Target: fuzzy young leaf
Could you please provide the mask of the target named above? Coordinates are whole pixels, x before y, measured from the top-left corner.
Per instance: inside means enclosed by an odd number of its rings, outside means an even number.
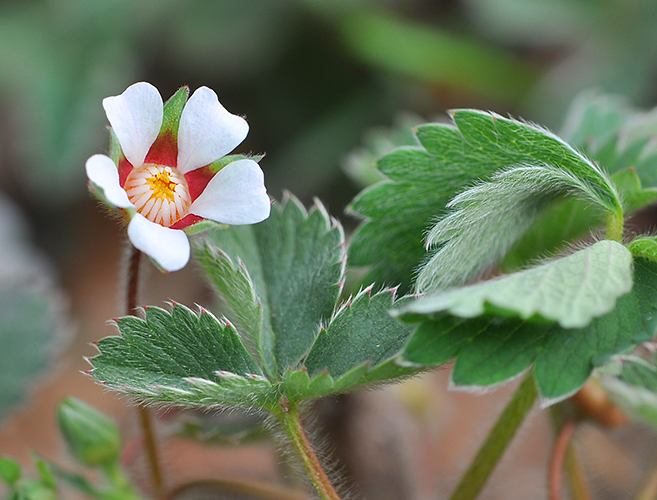
[[[517,315],[523,319],[529,319],[536,315],[549,320],[556,321],[564,328],[579,328],[587,326],[593,318],[607,313],[615,307],[617,298],[629,292],[632,287],[632,255],[626,247],[613,241],[604,240],[564,258],[554,260],[539,266],[495,279],[460,288],[449,289],[423,298],[399,310],[398,314],[408,319],[410,315],[433,315],[445,312],[458,317],[467,318],[479,316],[486,312],[493,313],[500,308],[504,315]]]
[[[214,265],[213,248],[221,249],[235,262],[241,260],[249,271],[252,287],[262,306],[262,331],[247,332],[254,339],[266,372],[275,380],[290,367],[296,369],[314,341],[321,321],[331,318],[344,277],[344,236],[341,226],[330,218],[323,206],[318,203],[308,212],[292,196],[287,196],[281,204],[273,204],[271,217],[260,224],[246,227],[234,227],[212,232],[198,252],[202,265],[220,291],[235,286],[241,290],[245,283],[231,282],[226,272],[218,270],[221,264]],[[221,280],[227,281],[225,286],[221,284]]]
[[[487,267],[501,259],[528,228],[549,201],[564,193],[574,194],[602,207],[615,216],[622,217],[622,209],[614,186],[599,168],[556,136],[537,127],[483,112],[463,110],[454,112],[454,120],[470,147],[487,151],[505,167],[492,181],[483,182],[459,194],[448,204],[455,209],[436,224],[427,235],[427,247],[438,248],[420,271],[417,280],[418,291],[429,291],[460,284],[475,277]]]
[[[379,169],[390,179],[363,192],[353,202],[352,211],[368,219],[356,232],[350,251],[350,262],[355,265],[373,265],[372,277],[388,281],[393,280],[407,284],[424,255],[419,240],[436,218],[445,215],[447,203],[460,191],[475,180],[491,181],[493,174],[505,171],[501,185],[482,197],[494,206],[482,207],[466,194],[460,201],[467,206],[478,209],[474,215],[481,216],[485,209],[503,211],[503,215],[489,212],[484,214],[484,220],[472,218],[478,224],[477,239],[466,244],[464,250],[473,249],[473,258],[454,256],[455,252],[448,247],[424,276],[425,285],[438,278],[445,285],[441,267],[452,257],[453,263],[474,260],[473,269],[463,269],[456,282],[461,281],[502,256],[529,226],[540,209],[558,193],[576,191],[584,194],[612,212],[619,213],[620,206],[613,187],[597,167],[556,136],[533,125],[475,110],[460,110],[452,112],[455,126],[432,124],[417,127],[416,136],[425,150],[407,148],[394,151],[379,161]],[[436,228],[429,243],[440,244],[440,237],[452,237],[459,232],[458,226],[450,228]],[[520,172],[529,165],[541,170],[534,176]],[[507,203],[487,198],[514,195]],[[490,216],[494,217],[492,230],[487,223]],[[455,223],[459,221],[459,216],[452,216],[449,221]],[[519,192],[518,186],[530,183]],[[549,180],[549,189],[543,184]]]
[[[625,352],[654,335],[657,325],[657,262],[641,258],[634,258],[634,285],[631,292],[618,298],[614,309],[602,316],[593,319],[590,324],[582,328],[564,328],[555,323],[498,317],[490,314],[468,319],[442,313],[425,317],[406,346],[403,357],[407,362],[422,366],[436,366],[456,358],[451,381],[457,386],[488,386],[501,383],[521,373],[533,365],[534,376],[541,394],[546,402],[562,399],[577,390],[586,382],[594,367],[601,365],[613,355]]]

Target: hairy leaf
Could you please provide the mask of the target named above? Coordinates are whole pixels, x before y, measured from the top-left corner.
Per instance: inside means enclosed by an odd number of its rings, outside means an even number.
[[[99,355],[91,359],[94,377],[112,389],[146,399],[186,406],[221,407],[228,405],[265,406],[272,396],[272,387],[246,349],[232,326],[221,322],[204,309],[198,315],[184,306],[173,304],[171,312],[155,307],[145,308],[145,320],[131,316],[117,319],[117,325],[121,336],[107,337],[98,342]]]
[[[593,319],[589,325],[581,328],[564,328],[553,322],[540,322],[511,317],[501,317],[490,313],[470,319],[462,318],[445,313],[438,313],[424,317],[406,346],[403,356],[406,362],[422,366],[436,366],[456,358],[451,380],[455,386],[488,386],[500,383],[520,374],[532,365],[536,382],[545,401],[549,402],[561,399],[578,390],[586,381],[595,367],[600,365],[614,355],[625,352],[654,335],[657,328],[657,262],[641,258],[634,258],[634,285],[631,292],[618,298],[615,308],[606,314]]]
[[[257,225],[230,228],[212,232],[198,252],[202,265],[243,326],[259,351],[265,371],[275,380],[289,368],[297,368],[315,339],[321,322],[331,317],[344,279],[345,252],[343,230],[337,221],[332,220],[319,202],[307,213],[297,200],[288,195],[281,204],[274,204],[270,218]],[[242,261],[249,271],[248,277],[244,272],[230,271],[218,252],[212,249],[220,249],[235,262]],[[246,300],[229,296],[232,286],[246,296]],[[260,307],[262,311],[262,328],[257,321]],[[239,302],[246,310],[236,311],[237,305],[230,302]],[[244,325],[244,315],[253,318]],[[261,304],[256,303],[253,292]]]
[[[594,318],[607,313],[614,308],[617,298],[629,292],[632,287],[632,255],[629,250],[617,242],[604,240],[564,258],[554,260],[539,266],[491,280],[464,287],[451,289],[422,298],[397,311],[407,319],[411,315],[430,315],[445,312],[465,319],[502,309],[504,314],[517,315],[523,319],[529,319],[536,315],[558,322],[563,328],[578,328],[586,326]]]

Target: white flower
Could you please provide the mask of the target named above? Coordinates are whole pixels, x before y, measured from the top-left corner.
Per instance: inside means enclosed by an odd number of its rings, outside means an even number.
[[[270,200],[266,192],[263,173],[255,161],[245,158],[227,163],[217,162],[242,142],[248,133],[248,124],[243,118],[229,113],[219,102],[216,94],[207,87],[198,88],[186,102],[187,90],[182,88],[176,95],[183,106],[181,114],[171,113],[164,120],[164,105],[158,90],[149,83],[141,82],[128,87],[123,94],[104,99],[103,104],[107,117],[121,150],[116,163],[106,155],[94,155],[86,161],[86,170],[91,189],[109,205],[123,210],[130,219],[127,232],[130,240],[136,248],[149,255],[163,271],[177,271],[187,264],[190,254],[190,245],[184,230],[205,219],[232,225],[252,224],[266,219],[270,213]]]

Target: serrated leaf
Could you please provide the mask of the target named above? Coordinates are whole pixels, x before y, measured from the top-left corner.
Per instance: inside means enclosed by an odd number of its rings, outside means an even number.
[[[595,367],[600,365],[613,355],[625,352],[654,335],[657,328],[657,262],[636,257],[634,261],[634,285],[631,292],[618,298],[615,309],[595,319],[587,327],[566,329],[556,324],[501,317],[488,314],[470,320],[440,313],[424,319],[404,349],[403,359],[419,366],[436,366],[456,358],[451,381],[457,386],[488,386],[500,383],[518,375],[533,365],[534,376],[541,394],[547,403],[566,397],[580,388],[586,381]]]
[[[97,344],[100,354],[91,360],[94,367],[92,374],[99,381],[112,389],[145,398],[185,406],[202,406],[219,407],[227,404],[248,405],[266,404],[271,394],[271,385],[262,375],[260,368],[247,351],[233,327],[222,323],[206,311],[196,314],[186,307],[174,304],[170,312],[154,307],[145,308],[145,319],[130,317],[118,318],[117,323],[121,336],[104,338]]]
[[[344,277],[344,235],[341,227],[336,221],[332,220],[319,202],[308,212],[292,196],[287,196],[281,204],[274,204],[270,218],[259,224],[246,227],[234,227],[212,232],[207,239],[207,245],[199,249],[202,265],[212,277],[212,257],[209,252],[212,247],[220,248],[236,262],[238,258],[244,262],[249,271],[255,293],[262,304],[263,318],[262,332],[255,345],[260,349],[265,371],[274,379],[285,373],[288,367],[296,369],[314,341],[320,322],[331,317]]]
[[[517,315],[523,319],[529,319],[537,315],[549,320],[556,321],[564,328],[580,328],[588,325],[593,318],[607,313],[614,308],[617,298],[629,292],[632,287],[632,255],[626,247],[614,241],[604,240],[568,256],[519,272],[468,286],[446,290],[420,299],[398,310],[397,313],[408,320],[409,315],[431,315],[445,313],[464,318],[480,316],[486,312],[493,313],[499,308],[502,315]]]
[[[475,267],[480,268],[501,257],[528,227],[540,208],[559,192],[575,189],[616,213],[621,209],[613,187],[597,167],[556,136],[536,126],[475,110],[459,110],[452,113],[455,125],[429,124],[418,127],[416,134],[424,149],[405,148],[394,151],[380,160],[379,169],[390,179],[363,192],[353,202],[351,210],[368,219],[355,234],[350,250],[350,262],[354,265],[373,265],[371,277],[387,282],[401,282],[407,287],[414,270],[425,256],[419,238],[436,218],[444,215],[447,203],[463,188],[477,179],[490,181],[493,174],[530,165],[542,169],[542,179],[558,180],[547,193],[540,179],[533,179],[534,185],[527,189],[522,207],[507,203],[494,209],[513,213],[503,218],[506,239],[500,244],[499,234],[489,228],[477,232],[477,237],[487,234],[495,234],[490,243],[497,246],[491,254],[490,247],[484,249],[486,256],[475,255]],[[456,256],[451,262],[472,262],[471,258]],[[474,246],[469,242],[465,249],[487,247],[486,243]],[[503,195],[517,194],[513,189],[503,189]],[[538,188],[543,196],[532,196]],[[514,179],[506,177],[508,188]]]
[[[356,366],[366,363],[372,368],[397,354],[412,331],[412,328],[397,321],[390,317],[389,313],[394,304],[399,307],[410,301],[409,296],[394,302],[394,290],[384,290],[372,295],[371,288],[367,288],[346,302],[335,314],[325,329],[321,330],[303,363],[311,377],[327,371],[336,380]]]
[[[489,152],[490,161],[497,161],[505,167],[490,181],[483,182],[460,193],[448,204],[455,209],[438,221],[429,232],[426,239],[427,247],[437,248],[418,273],[417,285],[418,291],[429,291],[460,284],[475,277],[487,267],[500,260],[530,226],[540,212],[556,196],[566,193],[573,194],[600,206],[617,217],[622,217],[622,209],[614,186],[598,167],[556,136],[535,126],[500,117],[494,114],[470,110],[454,111],[454,121],[470,147]]]

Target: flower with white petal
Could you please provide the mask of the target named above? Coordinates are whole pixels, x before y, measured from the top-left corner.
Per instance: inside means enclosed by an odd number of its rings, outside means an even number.
[[[108,205],[122,210],[129,217],[128,236],[134,247],[149,255],[163,271],[175,271],[185,266],[190,257],[190,245],[185,232],[193,232],[204,220],[233,225],[252,224],[266,219],[270,213],[270,201],[264,185],[264,175],[255,160],[239,156],[226,156],[246,138],[249,124],[241,117],[230,113],[220,104],[216,94],[207,87],[198,88],[188,100],[188,88],[182,88],[165,104],[156,88],[144,81],[128,87],[121,95],[105,98],[103,104],[112,132],[111,156],[95,155],[86,161],[86,170],[92,191]]]

